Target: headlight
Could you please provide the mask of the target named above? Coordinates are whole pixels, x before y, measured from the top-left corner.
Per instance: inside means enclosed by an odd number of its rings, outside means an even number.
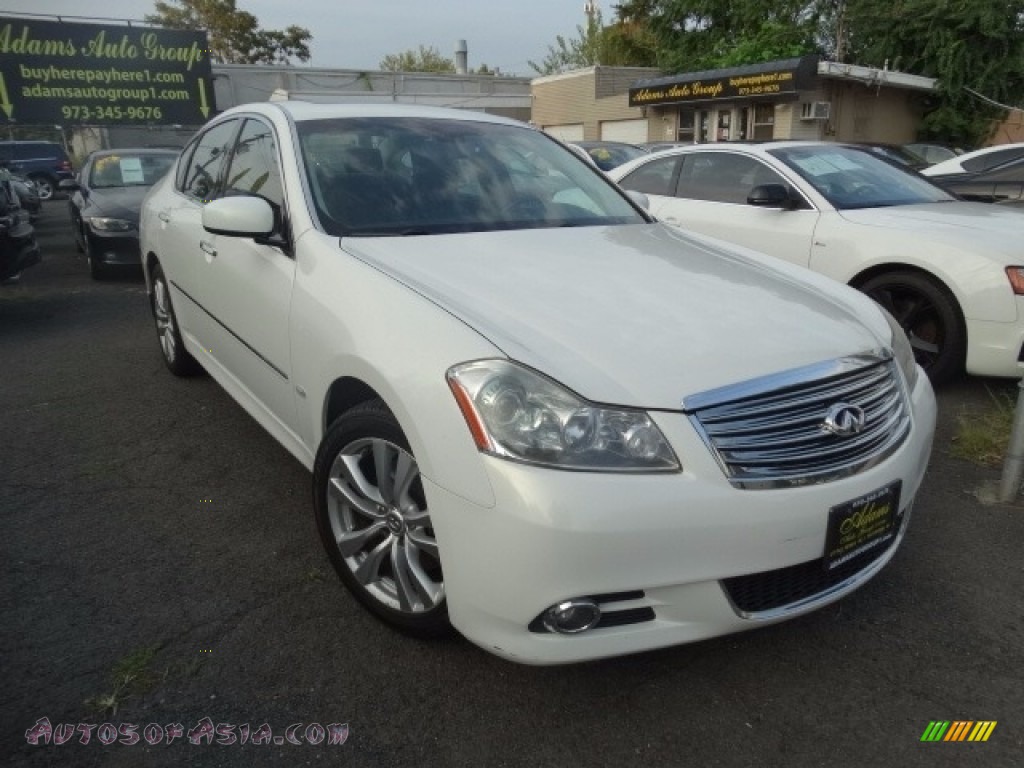
[[[509,459],[558,468],[609,471],[679,471],[680,465],[668,443],[647,413],[637,410],[607,408],[584,401],[560,385],[520,365],[499,359],[462,364],[447,371],[448,382],[480,450]]]
[[[903,329],[891,314],[880,306],[879,307],[889,324],[892,334],[891,345],[897,362],[903,373],[909,389],[912,391],[916,385],[919,369],[916,363],[914,353],[910,343]]]
[[[113,232],[123,232],[133,230],[135,225],[130,221],[115,218],[99,217],[89,217],[88,220],[91,226],[98,231]]]

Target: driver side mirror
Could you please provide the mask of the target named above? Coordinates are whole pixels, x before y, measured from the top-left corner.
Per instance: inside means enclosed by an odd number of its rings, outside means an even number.
[[[786,186],[781,184],[765,184],[756,186],[751,190],[747,198],[747,204],[760,207],[779,208],[790,210],[794,209],[797,203]]]

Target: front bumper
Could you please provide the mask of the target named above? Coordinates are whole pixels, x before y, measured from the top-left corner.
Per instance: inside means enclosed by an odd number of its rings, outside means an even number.
[[[132,265],[136,266],[141,264],[141,253],[138,230],[134,229],[126,232],[117,232],[113,233],[99,232],[87,226],[86,236],[88,249],[92,258],[105,265]]]
[[[652,414],[684,463],[682,474],[618,475],[553,471],[483,456],[497,503],[491,508],[480,507],[429,482],[424,482],[444,565],[449,614],[453,625],[468,639],[491,652],[519,662],[541,664],[574,662],[642,651],[740,631],[802,614],[835,600],[864,583],[885,565],[898,547],[928,461],[936,413],[934,396],[923,375],[911,397],[913,426],[904,444],[884,462],[855,476],[825,484],[775,490],[739,490],[732,487],[705,446],[682,414]],[[852,577],[778,611],[744,612],[733,605],[722,586],[723,579],[787,568],[822,559],[829,509],[898,480],[902,481],[900,534],[886,551]],[[602,626],[573,636],[530,631],[529,626],[547,607],[569,598],[602,595],[602,611],[653,612],[653,619],[616,626]]]

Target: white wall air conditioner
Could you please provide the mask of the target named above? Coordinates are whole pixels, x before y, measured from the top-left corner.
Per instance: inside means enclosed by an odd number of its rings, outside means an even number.
[[[827,120],[830,118],[831,102],[805,102],[801,104],[801,120]]]

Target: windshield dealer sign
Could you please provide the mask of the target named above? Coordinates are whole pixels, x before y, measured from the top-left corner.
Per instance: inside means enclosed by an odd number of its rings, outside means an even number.
[[[162,124],[198,125],[204,123],[214,110],[210,59],[206,32],[127,26],[114,26],[0,17],[0,119],[10,123],[59,125]]]

